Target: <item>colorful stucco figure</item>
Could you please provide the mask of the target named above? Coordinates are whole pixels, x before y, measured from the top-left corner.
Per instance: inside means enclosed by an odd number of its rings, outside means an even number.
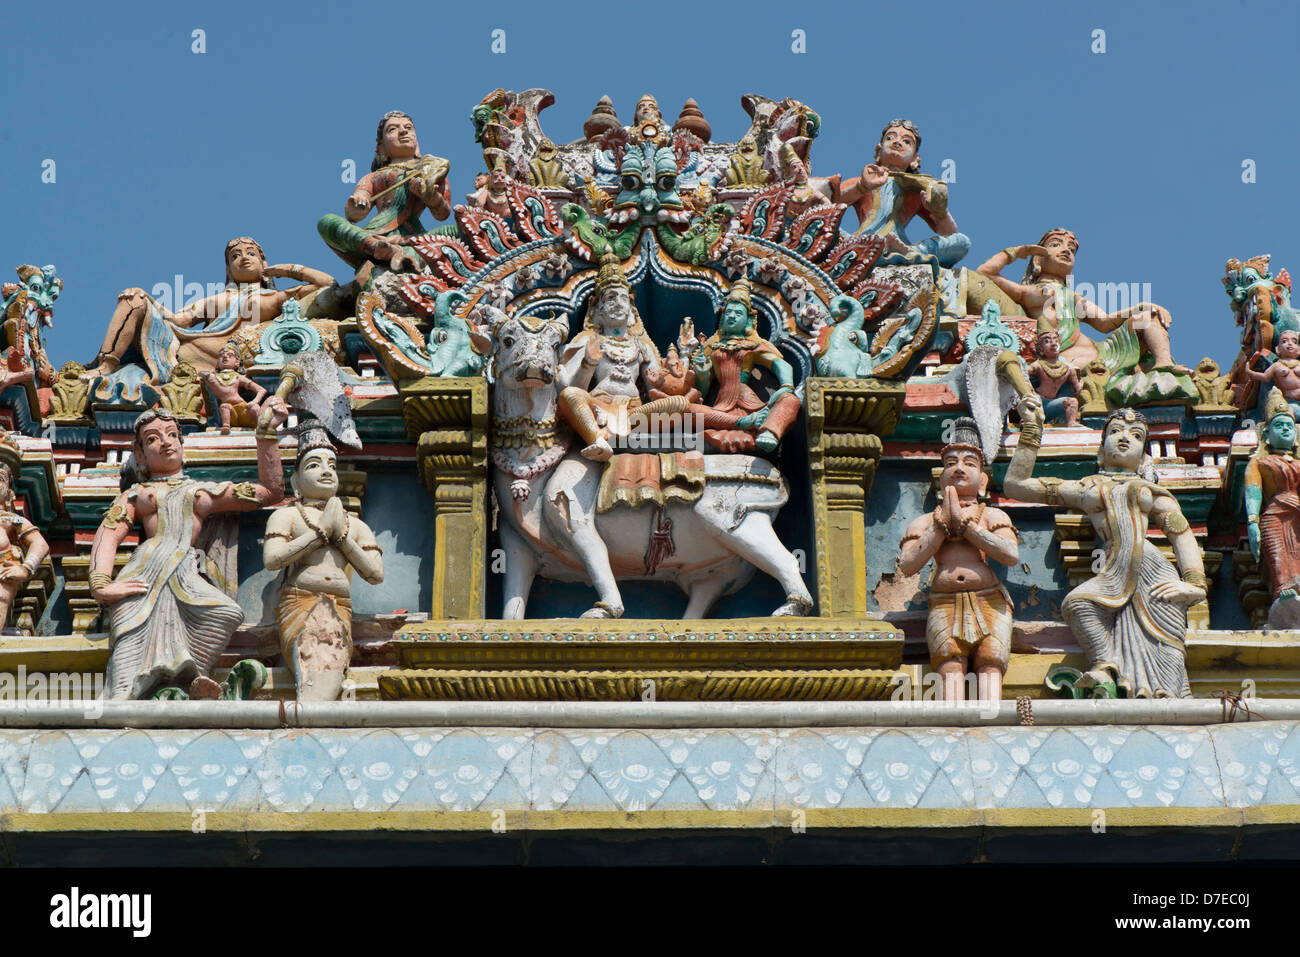
[[[1254,407],[1260,390],[1247,371],[1255,365],[1259,354],[1266,356],[1276,352],[1281,331],[1286,328],[1300,329],[1300,319],[1291,303],[1291,278],[1287,269],[1280,269],[1275,276],[1270,270],[1270,255],[1253,256],[1245,261],[1235,258],[1228,260],[1222,280],[1236,325],[1240,327],[1241,348],[1228,374],[1232,385],[1235,405],[1242,409]]]
[[[229,340],[243,329],[276,319],[289,299],[298,300],[335,284],[333,277],[322,271],[296,264],[268,265],[261,245],[250,236],[232,238],[225,247],[225,288],[216,294],[199,298],[177,311],[170,310],[141,288],[131,288],[121,291],[100,350],[85,373],[88,378],[114,375],[124,363],[137,362],[143,366],[146,380],[160,384],[168,380],[175,365],[186,361],[202,372],[216,369],[218,356]],[[277,276],[301,283],[282,291],[274,287]]]
[[[109,699],[146,698],[174,686],[193,697],[216,698],[221,688],[209,676],[244,616],[233,595],[237,586],[233,524],[215,528],[224,514],[253,510],[280,501],[284,492],[276,432],[257,432],[258,482],[201,482],[185,476],[183,439],[177,419],[167,411],[149,411],[136,419],[132,466],[123,471],[122,492],[105,513],[92,545],[89,574],[92,597],[109,611],[110,651],[105,677],[105,696]],[[116,551],[139,522],[143,538],[120,573],[113,575]],[[280,402],[269,409],[268,424],[276,427],[287,418],[287,408]]]
[[[1112,374],[1106,390],[1111,403],[1135,405],[1158,400],[1197,399],[1198,393],[1190,378],[1191,370],[1172,359],[1169,330],[1172,319],[1167,309],[1153,303],[1141,302],[1109,313],[1073,289],[1071,278],[1079,245],[1073,231],[1057,228],[1046,231],[1036,244],[1007,247],[988,259],[977,270],[1023,308],[1027,316],[1047,322],[1058,333],[1061,357],[1080,371],[1099,358]],[[1001,270],[1022,257],[1029,260],[1021,283],[1001,277]],[[1100,346],[1081,333],[1080,322],[1108,335]]]
[[[769,453],[776,451],[781,438],[797,419],[801,408],[801,401],[794,391],[793,370],[777,347],[757,334],[750,282],[742,279],[733,284],[723,308],[716,333],[708,339],[693,361],[696,385],[704,396],[714,395],[710,401],[692,404],[689,411],[702,417],[705,439],[710,445],[727,452],[758,451]],[[766,398],[760,397],[753,387],[763,371],[770,376]]]
[[[1067,362],[1060,358],[1059,333],[1040,317],[1035,341],[1036,360],[1029,365],[1027,370],[1036,391],[1042,401],[1046,422],[1062,422],[1067,426],[1079,425],[1079,401],[1078,396],[1081,386],[1077,370]]]
[[[1266,399],[1264,424],[1259,427],[1260,447],[1247,463],[1244,479],[1244,498],[1249,546],[1255,561],[1263,561],[1271,588],[1272,603],[1269,613],[1269,626],[1276,628],[1295,628],[1300,626],[1300,460],[1296,456],[1297,436],[1296,414],[1280,391],[1274,389]]]
[[[504,553],[503,618],[525,618],[534,578],[584,582],[597,590],[597,601],[581,618],[620,618],[625,611],[619,580],[635,579],[675,583],[688,594],[684,618],[704,617],[720,598],[743,586],[758,569],[775,577],[786,598],[771,614],[782,617],[807,615],[813,603],[796,558],[771,527],[789,494],[786,481],[772,464],[752,456],[682,452],[616,456],[606,465],[581,455],[573,436],[558,422],[556,384],[560,376],[560,349],[567,331],[561,319],[512,315],[493,310],[488,342],[497,382],[491,397],[492,438],[489,450]],[[638,365],[635,340],[609,366],[631,377]],[[598,364],[583,349],[575,358]],[[636,411],[644,419],[647,402]]]
[[[627,436],[634,427],[632,412],[641,419],[658,414],[684,413],[688,402],[682,397],[670,397],[643,402],[638,383],[660,370],[659,351],[645,331],[633,301],[630,286],[613,254],[607,254],[600,268],[584,327],[563,349],[558,377],[560,413],[585,443],[581,455],[594,461],[607,461],[613,453],[610,438]]]
[[[887,254],[882,261],[887,263],[921,261],[931,257],[941,266],[950,268],[962,259],[970,249],[970,239],[960,231],[948,208],[948,188],[945,183],[920,172],[920,133],[915,124],[905,119],[894,119],[885,126],[874,152],[874,162],[866,165],[860,176],[841,183],[835,200],[854,206],[859,218],[859,233],[883,236],[888,240]],[[916,242],[908,239],[905,229],[917,215],[938,234]]]
[[[1078,481],[1032,475],[1042,435],[1043,415],[1036,406],[1026,418],[1005,479],[1006,493],[1022,501],[1078,509],[1088,516],[1105,554],[1099,572],[1066,595],[1061,611],[1088,660],[1088,670],[1075,686],[1083,689],[1118,688],[1129,697],[1191,697],[1185,646],[1189,607],[1206,599],[1207,583],[1201,551],[1174,494],[1156,483],[1154,467],[1146,450],[1149,430],[1143,415],[1131,409],[1115,410],[1102,427],[1097,474]],[[1172,547],[1176,562],[1172,564],[1146,536],[1151,523],[1162,529]]]
[[[336,452],[324,428],[310,426],[299,429],[296,467],[290,482],[298,501],[273,512],[267,524],[262,558],[268,571],[282,571],[275,614],[283,659],[293,674],[299,701],[329,701],[338,699],[353,654],[350,569],[371,585],[383,581],[382,553],[369,526],[358,517],[347,514],[338,495],[339,484]]]
[[[15,511],[14,475],[8,464],[0,464],[0,627],[8,626],[18,592],[35,575],[50,553],[49,544],[35,524],[25,519]]]
[[[951,440],[941,450],[940,502],[934,510],[910,522],[902,539],[898,567],[904,575],[915,575],[927,562],[934,561],[930,582],[926,638],[932,668],[941,676],[943,700],[965,700],[965,676],[969,670],[976,674],[979,700],[1001,700],[1002,684],[1010,656],[1014,607],[1005,586],[989,566],[989,558],[1009,567],[1020,561],[1017,534],[1007,513],[984,502],[989,480],[975,420],[963,417],[954,423]]]
[[[1266,387],[1273,386],[1290,405],[1293,415],[1300,415],[1300,331],[1293,317],[1288,316],[1279,320],[1274,329],[1275,360],[1259,372],[1249,364],[1268,360],[1263,351],[1256,351],[1244,369],[1252,380],[1261,383]]]
[[[0,360],[5,365],[0,374],[0,391],[19,382],[35,380],[44,386],[52,385],[56,373],[45,351],[44,331],[52,326],[54,304],[63,290],[63,282],[53,265],[42,266],[22,265],[17,268],[19,283],[7,282],[0,286],[0,310],[3,314],[3,331],[0,335]]]
[[[407,240],[426,231],[419,217],[426,207],[438,221],[446,219],[450,212],[449,162],[438,157],[420,154],[414,125],[409,115],[399,111],[391,111],[382,117],[377,127],[375,152],[370,173],[360,179],[346,204],[344,217],[329,213],[318,221],[318,231],[327,244],[366,281],[370,271],[360,272],[370,263],[377,263],[395,270],[419,268],[422,261]],[[367,224],[360,224],[373,210],[374,215]]]
[[[865,311],[861,301],[849,296],[838,295],[829,303],[832,321],[819,331],[819,350],[816,360],[818,374],[823,376],[870,377],[877,368],[893,359],[903,345],[913,338],[923,319],[923,311],[919,306],[909,309],[903,322],[876,338],[864,328]]]
[[[486,359],[475,348],[471,338],[469,321],[455,310],[468,301],[463,291],[449,290],[438,294],[435,300],[434,323],[428,337],[429,371],[434,376],[473,376],[482,372]]]

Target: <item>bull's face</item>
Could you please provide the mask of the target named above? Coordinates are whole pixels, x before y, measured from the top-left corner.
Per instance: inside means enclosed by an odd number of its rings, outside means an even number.
[[[512,317],[494,326],[492,353],[496,366],[496,381],[505,388],[553,388],[555,384],[559,350],[567,334],[565,322],[555,318],[545,319],[538,317]]]

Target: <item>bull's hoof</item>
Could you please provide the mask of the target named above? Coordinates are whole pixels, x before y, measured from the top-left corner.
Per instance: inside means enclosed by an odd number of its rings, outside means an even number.
[[[790,595],[786,602],[772,613],[772,617],[799,617],[806,616],[812,611],[812,602],[808,599],[795,595]]]
[[[612,606],[607,603],[598,601],[592,608],[582,614],[579,618],[586,619],[616,619],[621,617],[623,610],[622,606]]]

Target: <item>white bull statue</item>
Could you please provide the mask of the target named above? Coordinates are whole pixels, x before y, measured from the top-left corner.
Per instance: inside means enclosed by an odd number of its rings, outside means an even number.
[[[620,618],[624,609],[618,580],[674,581],[689,596],[683,618],[703,618],[719,597],[734,592],[751,579],[756,567],[775,577],[788,597],[773,616],[806,615],[813,603],[795,557],[772,530],[773,518],[788,499],[787,482],[770,462],[748,455],[705,455],[705,487],[694,502],[670,500],[662,505],[620,506],[601,512],[596,507],[604,464],[581,457],[577,443],[557,418],[559,351],[569,331],[561,319],[514,317],[488,306],[479,311],[490,335],[475,335],[478,347],[493,358],[494,378],[490,456],[501,515],[500,532],[505,555],[503,619],[524,619],[530,590],[536,575],[560,581],[587,581],[595,587],[599,598],[583,618]],[[677,548],[647,572],[646,551],[654,533],[667,527]]]

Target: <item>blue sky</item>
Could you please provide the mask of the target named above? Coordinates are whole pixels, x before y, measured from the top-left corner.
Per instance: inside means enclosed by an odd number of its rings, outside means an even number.
[[[0,170],[7,188],[0,274],[23,262],[56,264],[66,283],[49,340],[53,362],[93,358],[120,289],[173,280],[219,282],[225,241],[247,233],[261,241],[271,262],[315,265],[346,281],[349,270],[318,239],[314,222],[325,212],[340,212],[352,187],[339,179],[344,159],[368,170],[376,121],[389,108],[413,115],[423,150],[450,158],[453,198],[462,202],[482,164],[467,114],[491,88],[549,87],[558,101],[542,115],[543,128],[558,143],[576,138],[598,97],[608,93],[625,122],[641,92],[654,92],[671,121],[688,95],[697,99],[718,140],[738,138],[749,123],[738,102],[744,92],[802,99],[822,115],[824,127],[812,153],[814,175],[857,175],[888,118],[905,115],[921,127],[923,169],[936,175],[946,158],[957,164],[950,209],[974,246],[963,264],[973,268],[1004,245],[1034,242],[1049,226],[1073,227],[1080,240],[1076,282],[1149,283],[1151,298],[1172,310],[1175,357],[1189,364],[1208,354],[1226,367],[1237,351],[1237,336],[1220,282],[1226,259],[1272,252],[1274,266],[1300,270],[1292,176],[1297,157],[1295,38],[1300,19],[1293,3],[952,3],[544,4],[206,4],[31,4],[6,11]],[[492,30],[506,30],[506,53],[491,53]],[[807,53],[791,52],[794,29],[805,30]],[[1242,183],[1242,162],[1255,161],[1256,183]],[[205,30],[206,53],[191,52],[195,29]],[[1093,53],[1093,30],[1105,30],[1106,53]],[[42,163],[54,159],[56,182],[42,183]]]

